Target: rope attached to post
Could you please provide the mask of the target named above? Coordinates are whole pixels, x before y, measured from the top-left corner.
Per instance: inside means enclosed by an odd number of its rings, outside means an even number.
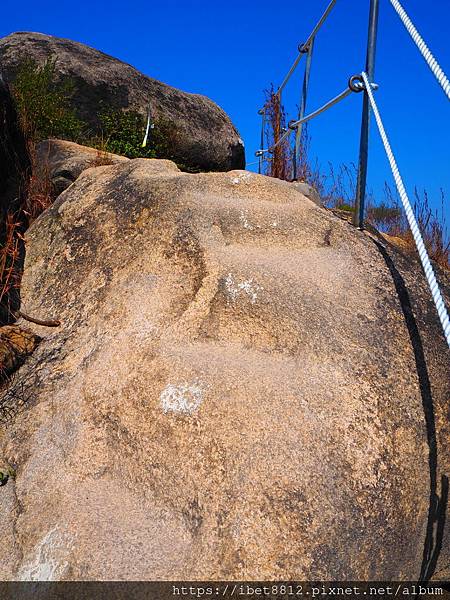
[[[414,25],[398,0],[389,0],[396,11],[413,40],[426,61],[449,100],[450,100],[450,82],[443,71]]]
[[[446,307],[423,241],[421,233],[406,191],[394,156],[376,103],[373,95],[372,88],[369,82],[367,74],[364,71],[361,75],[375,118],[383,143],[400,197],[405,210],[408,221],[431,292],[442,326],[448,346],[450,347],[450,322]]]

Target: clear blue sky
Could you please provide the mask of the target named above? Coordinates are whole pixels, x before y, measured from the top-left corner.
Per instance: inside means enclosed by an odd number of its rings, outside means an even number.
[[[83,42],[132,64],[144,73],[187,91],[205,94],[214,100],[231,116],[245,142],[248,162],[252,162],[259,143],[259,118],[256,112],[262,103],[262,91],[272,82],[278,86],[294,59],[298,43],[305,40],[329,0],[287,0],[283,1],[229,0],[225,2],[198,0],[128,1],[79,0],[75,3],[47,0],[23,0],[20,4],[4,2],[0,30],[1,36],[20,30],[38,31]],[[388,0],[380,0],[381,4],[376,80],[380,84],[377,99],[406,183],[409,190],[415,185],[428,188],[432,199],[437,198],[440,186],[445,190],[450,205],[450,176],[448,142],[450,138],[450,105],[410,39]],[[340,0],[317,38],[311,80],[309,108],[314,108],[344,89],[349,76],[360,71],[364,65],[369,0]],[[361,95],[353,95],[331,111],[311,123],[312,153],[323,165],[356,162],[359,138]],[[450,46],[448,30],[450,19],[450,0],[403,0],[404,6],[446,72],[450,73]],[[376,131],[373,127],[368,185],[377,193],[386,178],[390,180],[390,172]],[[295,116],[303,65],[296,77],[292,79],[285,97],[286,108]],[[447,221],[450,213],[447,205]]]

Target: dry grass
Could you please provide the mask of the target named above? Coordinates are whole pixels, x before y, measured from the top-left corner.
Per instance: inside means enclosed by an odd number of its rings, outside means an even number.
[[[31,224],[53,201],[53,191],[48,168],[44,167],[37,169],[36,151],[34,142],[29,141],[27,145],[31,161],[31,173],[24,174],[21,189],[21,204],[17,210],[6,214],[4,224],[4,243],[0,249],[0,305],[4,307],[6,315],[13,315],[12,307],[19,296],[25,250],[24,233]],[[5,321],[10,323],[10,318],[4,316]]]
[[[91,167],[96,167],[112,165],[115,163],[111,158],[110,153],[104,148],[97,148],[97,153],[95,159],[90,163]]]
[[[48,165],[48,161],[38,165],[35,142],[29,142],[28,145],[31,162],[31,174],[26,183],[25,198],[22,209],[27,221],[26,227],[27,229],[37,217],[53,203],[54,199],[54,193]]]
[[[354,211],[357,175],[357,167],[353,162],[349,165],[341,164],[336,170],[330,162],[325,172],[316,161],[313,165],[309,158],[310,138],[307,127],[303,127],[300,148],[297,160],[297,179],[308,183],[318,191],[323,203],[327,208],[343,210],[350,213]],[[428,194],[425,189],[421,194],[416,188],[414,194],[414,211],[430,258],[442,268],[450,270],[450,239],[444,212],[444,193],[441,189],[440,210],[433,210],[430,206]],[[383,233],[400,240],[402,249],[415,255],[416,249],[404,211],[396,192],[386,183],[382,200],[376,199],[371,191],[367,192],[366,202],[367,208],[366,218],[367,222]],[[266,124],[265,137],[268,148],[278,142],[286,129],[286,113],[279,96],[275,94],[273,84],[270,89],[265,91],[266,100],[265,104]],[[293,169],[292,164],[294,153],[292,145],[296,136],[292,135],[290,140],[286,139],[274,151],[268,162],[265,174],[291,182]]]
[[[9,312],[10,308],[10,300],[14,290],[18,290],[20,286],[21,276],[21,246],[23,243],[23,238],[22,234],[23,226],[17,215],[12,213],[7,213],[5,224],[5,243],[0,249],[0,304],[5,306]]]
[[[431,259],[441,267],[450,271],[450,242],[444,210],[445,198],[444,193],[441,189],[440,208],[433,210],[430,206],[429,196],[425,189],[421,194],[416,187],[414,194],[414,211],[426,248]],[[404,211],[396,194],[393,193],[389,185],[385,183],[385,199],[380,205],[369,208],[368,218],[378,229],[391,236],[402,240],[404,249],[412,254],[416,254],[416,247]]]
[[[264,108],[266,119],[266,128],[265,135],[268,147],[271,147],[278,143],[281,137],[286,130],[286,117],[284,109],[279,96],[275,93],[272,85],[270,90],[265,90],[266,100]],[[292,176],[292,152],[290,146],[289,140],[285,139],[274,150],[268,161],[267,175],[284,180],[291,180]]]

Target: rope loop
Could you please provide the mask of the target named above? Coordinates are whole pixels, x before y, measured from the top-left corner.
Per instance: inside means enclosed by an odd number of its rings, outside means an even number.
[[[354,75],[349,78],[348,85],[348,86],[352,92],[359,93],[363,91],[364,91],[364,82],[362,76],[363,75]]]

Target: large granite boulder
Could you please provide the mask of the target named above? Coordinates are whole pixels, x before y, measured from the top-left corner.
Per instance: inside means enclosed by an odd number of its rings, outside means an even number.
[[[242,171],[193,175],[182,173],[171,162],[140,159],[86,170],[28,230],[26,264],[22,287],[23,308],[29,314],[62,320],[60,329],[29,328],[44,339],[1,395],[0,405],[9,409],[0,434],[0,461],[16,474],[0,489],[1,571],[5,579],[185,579],[410,580],[444,574],[450,539],[444,535],[445,477],[448,472],[448,351],[420,270],[414,261],[398,258],[389,247],[314,204],[290,184]]]
[[[81,145],[65,140],[52,139],[42,141],[36,145],[35,158],[35,168],[39,177],[48,179],[51,183],[55,197],[57,196],[70,186],[79,176],[85,169],[111,164],[115,164],[128,161],[128,158]]]
[[[33,59],[37,64],[43,64],[50,57],[56,58],[57,77],[61,80],[69,77],[74,83],[73,105],[79,116],[95,130],[99,129],[98,115],[102,104],[115,108],[136,110],[146,118],[150,101],[154,120],[163,119],[175,126],[171,139],[174,160],[191,168],[199,168],[203,170],[225,171],[245,167],[244,147],[238,133],[225,112],[205,96],[183,92],[144,75],[126,63],[80,43],[39,33],[17,32],[0,39],[0,62],[8,80],[13,81],[19,65],[25,57]]]

